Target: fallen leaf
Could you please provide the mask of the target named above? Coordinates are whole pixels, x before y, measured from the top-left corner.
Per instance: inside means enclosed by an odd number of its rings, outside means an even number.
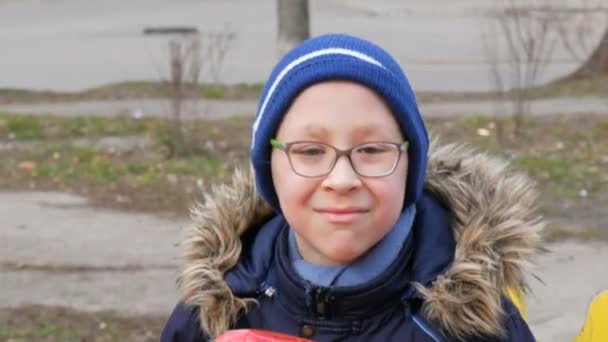
[[[19,163],[18,168],[23,171],[26,172],[30,173],[37,168],[37,166],[36,162],[30,160],[26,160]]]

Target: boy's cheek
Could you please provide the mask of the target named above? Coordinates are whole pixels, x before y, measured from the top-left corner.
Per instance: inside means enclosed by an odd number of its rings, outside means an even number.
[[[271,174],[275,190],[280,199],[281,195],[285,192],[287,184],[289,184],[291,178],[293,178],[292,173],[291,167],[287,160],[283,160],[282,156],[274,156],[271,160]]]
[[[314,194],[316,189],[315,180],[299,176],[292,172],[288,165],[288,169],[277,169],[277,172],[273,176],[273,181],[278,198],[284,213],[296,209],[300,210],[303,207],[309,205],[310,201]]]

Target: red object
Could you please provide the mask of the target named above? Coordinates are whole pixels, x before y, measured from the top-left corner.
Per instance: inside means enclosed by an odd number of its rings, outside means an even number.
[[[312,342],[312,340],[279,333],[269,331],[250,329],[242,329],[238,330],[230,330],[225,333],[215,340],[215,342]]]

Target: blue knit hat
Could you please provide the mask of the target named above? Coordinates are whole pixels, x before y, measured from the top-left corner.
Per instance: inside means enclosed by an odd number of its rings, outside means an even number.
[[[316,83],[331,80],[347,80],[357,82],[370,88],[383,97],[391,109],[400,127],[405,139],[409,141],[408,154],[408,173],[405,206],[416,202],[423,189],[427,163],[428,137],[426,128],[419,112],[414,93],[405,75],[396,61],[380,47],[370,42],[352,36],[341,34],[328,34],[307,40],[286,54],[274,68],[266,84],[261,97],[252,134],[251,158],[254,168],[257,188],[261,196],[275,211],[280,212],[280,206],[272,179],[270,162],[271,150],[270,140],[274,137],[285,114],[294,99],[306,88]]]

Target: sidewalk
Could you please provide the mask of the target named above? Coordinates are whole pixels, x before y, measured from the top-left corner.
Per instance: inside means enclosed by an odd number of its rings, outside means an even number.
[[[90,208],[84,198],[61,193],[0,193],[0,268],[2,276],[0,282],[0,307],[6,307],[33,304],[69,306],[88,311],[116,310],[126,314],[167,314],[177,299],[175,283],[180,250],[177,244],[181,241],[184,226],[188,223],[187,218],[180,220],[169,220],[148,215],[106,211]]]
[[[550,342],[571,341],[578,333],[582,327],[587,313],[588,306],[594,297],[603,289],[608,289],[608,268],[605,263],[608,258],[608,244],[586,244],[570,241],[548,245],[549,253],[539,258],[536,273],[542,282],[536,279],[531,280],[533,295],[527,298],[528,320],[532,330],[538,341]]]

